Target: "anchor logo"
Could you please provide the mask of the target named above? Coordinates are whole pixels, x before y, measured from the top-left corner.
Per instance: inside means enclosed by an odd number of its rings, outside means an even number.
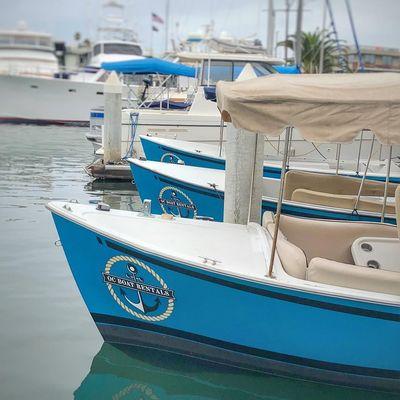
[[[169,317],[173,311],[175,298],[174,291],[170,289],[161,277],[151,268],[141,261],[135,258],[127,256],[116,256],[109,259],[103,274],[103,280],[113,298],[125,311],[138,318],[148,321],[160,321]]]
[[[143,301],[143,297],[141,291],[136,291],[137,301],[135,302],[129,299],[125,290],[120,286],[120,292],[122,297],[130,304],[134,307],[145,313],[153,312],[158,309],[161,303],[160,299],[157,297],[153,306],[149,306]],[[127,267],[128,273],[125,275],[129,278],[134,282],[143,283],[143,279],[137,276],[138,272],[136,267],[132,264],[128,264]]]
[[[186,193],[179,189],[171,186],[166,186],[160,191],[159,195],[158,200],[162,209],[164,213],[171,214],[177,217],[186,218],[195,218],[197,215],[197,207]]]

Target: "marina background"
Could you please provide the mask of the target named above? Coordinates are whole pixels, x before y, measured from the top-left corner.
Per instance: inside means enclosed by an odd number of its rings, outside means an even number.
[[[216,37],[225,32],[228,36],[239,37],[259,37],[265,44],[267,28],[267,1],[261,0],[242,1],[238,0],[207,0],[200,2],[189,0],[170,0],[170,37],[178,42],[190,34],[203,29],[214,20]],[[43,0],[36,2],[19,0],[7,3],[7,12],[0,13],[0,25],[4,28],[14,28],[17,21],[22,20],[26,21],[30,29],[51,32],[57,40],[72,42],[75,32],[80,32],[83,38],[94,38],[99,19],[102,12],[98,0],[57,0],[59,1]],[[397,0],[352,0],[351,4],[356,21],[357,30],[363,44],[374,46],[399,47],[398,22],[400,18],[400,10]],[[126,18],[138,34],[139,40],[147,51],[151,45],[151,12],[155,12],[165,20],[166,0],[156,0],[149,2],[141,0],[127,0],[126,5]],[[305,1],[303,28],[306,32],[313,31],[322,25],[323,13],[321,2],[317,0]],[[344,1],[333,0],[332,5],[335,15],[337,27],[342,39],[352,43],[352,34]],[[153,37],[155,54],[160,54],[165,50],[164,26]],[[276,17],[277,42],[284,40],[284,29],[285,13],[277,10]],[[275,0],[275,9],[282,10],[285,6],[285,0]],[[290,12],[290,24],[293,30],[296,22],[295,12]],[[371,23],[371,16],[378,15],[375,23]],[[296,7],[296,2],[291,1],[293,11]],[[283,48],[278,55],[283,56]]]
[[[0,129],[0,399],[168,399],[210,399],[249,400],[253,399],[392,400],[396,395],[315,383],[234,369],[201,360],[152,349],[132,348],[104,343],[84,303],[67,262],[50,214],[44,207],[51,201],[75,201],[83,204],[104,202],[113,209],[140,212],[143,208],[124,157],[128,181],[112,181],[92,180],[83,169],[95,159],[99,161],[104,153],[93,154],[101,147],[104,136],[104,111],[101,106],[105,78],[89,84],[87,67],[99,70],[101,65],[82,65],[82,81],[50,76],[46,78],[1,74],[2,82],[21,81],[19,96],[11,97],[14,89],[3,83],[0,99],[0,112],[4,112],[14,99],[15,113],[40,107],[40,100],[48,99],[36,117],[22,119],[13,114],[18,125],[9,125],[6,116]],[[238,38],[259,39],[265,45],[267,33],[267,1],[207,0],[200,2],[177,0],[133,1],[126,1],[124,17],[138,42],[132,42],[145,55],[162,55],[166,49],[170,50],[191,35],[191,39],[223,38],[234,41]],[[19,28],[50,33],[53,38],[77,49],[88,38],[96,48],[96,29],[101,18],[101,0],[68,0],[32,2],[17,0],[11,3],[1,2],[0,28],[14,30],[18,21],[24,21]],[[351,2],[366,68],[400,69],[398,22],[400,18],[400,6],[397,0],[354,0]],[[161,124],[154,117],[162,114],[162,101],[158,109],[140,109],[141,117],[134,122],[127,110],[123,111],[124,144],[132,151],[137,126],[154,126],[153,131],[172,132],[171,126],[179,127],[176,122],[163,119]],[[303,32],[316,31],[322,24],[322,2],[317,0],[304,1]],[[353,40],[348,17],[343,1],[332,0],[337,28],[344,43],[352,47]],[[284,40],[285,0],[275,0],[276,17],[274,43]],[[209,116],[202,108],[200,116],[210,117],[211,137],[216,144],[222,137],[217,135],[221,126],[220,117],[214,104]],[[89,108],[99,121],[88,127],[41,125],[48,123],[82,122],[89,125]],[[187,108],[195,93],[207,103],[203,89],[189,94],[189,83],[185,95],[175,98]],[[358,69],[355,49],[348,59],[354,72]],[[85,116],[57,117],[75,108]],[[290,16],[290,33],[294,33],[296,16],[294,11]],[[205,139],[205,117],[195,127],[201,128],[201,138]],[[232,80],[234,66],[245,63],[231,55]],[[273,59],[269,64],[261,58],[253,63],[266,62],[268,75],[273,69]],[[209,75],[211,58],[203,53],[203,71],[207,61]],[[283,57],[283,47],[274,47],[274,56]],[[49,93],[58,95],[67,101],[52,101]],[[58,114],[48,116],[49,103]],[[77,100],[85,100],[85,93],[89,99],[82,108]],[[7,49],[6,32],[0,45]],[[86,58],[92,49],[86,42]],[[166,25],[169,25],[169,40],[166,41]],[[297,2],[292,0],[290,4],[295,12]],[[27,119],[40,125],[25,125]],[[340,150],[335,165],[339,171]],[[245,53],[244,59],[258,56]],[[146,112],[151,123],[145,124]],[[54,48],[49,52],[56,60]],[[28,86],[23,79],[32,79]],[[167,99],[168,108],[170,94],[168,88]],[[37,95],[36,90],[46,94]]]
[[[81,167],[91,159],[91,145],[85,140],[85,128],[0,125],[0,312],[1,318],[0,341],[0,399],[113,399],[118,398],[139,399],[204,399],[249,400],[253,399],[320,400],[395,400],[395,395],[339,387],[234,370],[203,361],[149,350],[131,352],[128,348],[104,344],[79,294],[61,247],[55,245],[58,237],[45,204],[51,200],[66,200],[75,199],[82,203],[92,200],[103,200],[116,209],[137,210],[142,208],[135,187],[130,183],[92,183]]]

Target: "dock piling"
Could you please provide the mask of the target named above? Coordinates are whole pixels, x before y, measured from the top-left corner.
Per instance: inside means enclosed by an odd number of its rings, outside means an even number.
[[[264,140],[262,135],[249,132],[244,132],[240,129],[236,129],[232,124],[228,124],[227,132],[226,153],[225,187],[224,208],[224,222],[240,224],[246,224],[249,222],[259,222],[261,214],[262,192],[263,163],[264,159]]]
[[[104,150],[104,164],[117,163],[121,161],[121,134],[122,112],[122,84],[116,73],[113,71],[104,84],[104,94],[105,98],[104,119],[103,144]]]

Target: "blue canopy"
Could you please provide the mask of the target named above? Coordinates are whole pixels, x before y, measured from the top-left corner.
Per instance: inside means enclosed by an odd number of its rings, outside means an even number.
[[[101,68],[127,74],[151,74],[172,75],[177,75],[181,76],[194,77],[196,76],[196,72],[195,68],[183,64],[171,62],[156,58],[148,58],[144,59],[139,59],[114,62],[101,63]]]
[[[273,67],[278,73],[283,74],[301,74],[301,72],[300,68],[296,65],[285,66],[283,65],[273,65]]]

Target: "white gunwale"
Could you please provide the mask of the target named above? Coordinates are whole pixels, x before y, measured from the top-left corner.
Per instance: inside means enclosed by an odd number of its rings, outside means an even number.
[[[400,296],[325,284],[313,282],[292,277],[284,271],[278,257],[274,260],[274,277],[271,278],[265,275],[269,261],[272,239],[260,225],[252,223],[247,226],[208,221],[201,221],[175,217],[171,220],[166,220],[158,216],[145,217],[142,213],[117,210],[107,212],[95,210],[95,206],[64,202],[49,202],[46,207],[52,212],[92,231],[124,244],[129,247],[133,247],[157,257],[164,258],[206,271],[209,271],[251,282],[269,285],[281,288],[285,288],[309,294],[317,294],[337,298],[359,301],[366,303],[386,305],[400,307]],[[123,216],[125,221],[133,218],[146,224],[150,221],[156,221],[161,224],[176,224],[195,227],[202,227],[206,226],[210,233],[215,232],[216,225],[227,229],[247,230],[249,235],[254,235],[257,242],[261,243],[261,249],[263,256],[262,277],[237,272],[230,269],[222,269],[215,266],[205,265],[199,261],[183,257],[172,250],[167,253],[158,244],[152,248],[148,246],[148,242],[137,242],[137,235],[133,237],[136,241],[130,239],[119,233],[115,234],[105,227],[98,226],[83,216],[89,212],[101,215],[104,222],[104,216]],[[233,252],[236,246],[229,246],[229,253]],[[219,259],[214,255],[209,255],[210,259]],[[254,260],[254,254],[252,254],[248,261]],[[132,232],[132,225],[129,226]],[[243,252],[243,245],[240,250]],[[206,239],[210,239],[207,234]]]

